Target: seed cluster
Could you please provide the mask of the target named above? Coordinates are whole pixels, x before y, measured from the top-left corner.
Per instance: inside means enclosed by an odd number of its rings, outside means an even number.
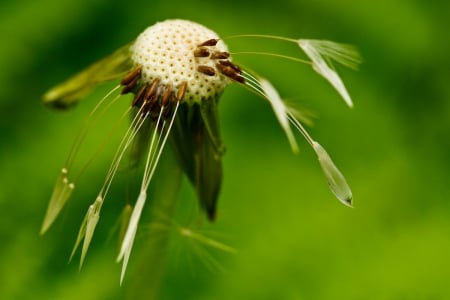
[[[211,52],[208,48],[217,45],[218,40],[214,39],[210,39],[199,45],[195,51],[194,49],[194,57],[200,57],[209,58],[215,62],[215,68],[205,65],[199,65],[196,70],[208,76],[212,76],[216,75],[216,68],[224,75],[231,79],[244,84],[245,80],[243,76],[241,68],[234,64],[229,60],[230,54],[225,51],[215,51]]]
[[[169,117],[176,102],[180,102],[183,100],[186,90],[187,85],[186,81],[183,81],[175,93],[171,84],[161,85],[159,79],[155,79],[151,83],[145,82],[140,83],[142,80],[142,68],[138,67],[125,76],[121,81],[121,85],[124,86],[121,93],[124,94],[134,91],[135,95],[133,101],[132,106],[139,108],[140,112],[143,117],[150,113],[150,117],[155,118],[162,112],[164,117]]]

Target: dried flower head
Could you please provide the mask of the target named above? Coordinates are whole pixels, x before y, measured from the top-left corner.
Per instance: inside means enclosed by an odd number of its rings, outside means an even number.
[[[291,129],[291,124],[303,135],[316,153],[331,190],[341,202],[348,206],[352,206],[352,193],[344,178],[322,146],[309,135],[297,117],[296,112],[284,102],[269,81],[237,65],[233,60],[223,40],[216,33],[201,25],[187,20],[168,20],[149,27],[132,43],[121,48],[110,56],[98,62],[45,94],[44,102],[54,107],[65,108],[76,102],[100,82],[121,79],[120,83],[102,99],[91,114],[94,119],[101,107],[110,107],[122,94],[133,94],[133,100],[127,112],[132,116],[131,124],[120,143],[99,193],[95,200],[90,206],[80,229],[74,250],[83,242],[80,266],[84,259],[98,221],[101,209],[112,181],[123,158],[133,143],[137,143],[142,151],[137,151],[146,156],[144,172],[138,198],[127,218],[128,222],[118,259],[123,260],[122,279],[126,268],[137,230],[140,217],[147,198],[147,190],[166,144],[169,139],[182,169],[194,186],[198,196],[200,205],[205,211],[209,219],[214,219],[222,175],[221,160],[224,147],[220,137],[217,108],[218,99],[227,85],[237,83],[249,89],[269,102],[295,153],[298,148],[294,134]],[[241,35],[228,38],[244,38],[277,39],[298,44],[310,60],[304,60],[275,53],[250,52],[259,55],[269,55],[281,57],[309,64],[335,88],[348,105],[352,107],[352,101],[341,79],[332,66],[333,61],[353,68],[359,61],[359,56],[351,46],[327,41],[309,40],[260,35]],[[77,140],[68,160],[57,180],[42,227],[42,234],[49,228],[74,190],[76,183],[70,179],[75,177],[72,173],[72,164],[83,138]]]

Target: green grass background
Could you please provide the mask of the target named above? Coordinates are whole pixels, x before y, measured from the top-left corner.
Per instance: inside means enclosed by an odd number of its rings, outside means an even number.
[[[212,249],[206,249],[221,267],[210,267],[207,254],[198,255],[197,246],[182,242],[171,248],[160,299],[450,299],[450,40],[448,35],[450,8],[449,1],[420,1],[382,0],[370,3],[356,0],[328,1],[281,0],[277,1],[191,1],[22,0],[1,2],[0,7],[0,208],[0,299],[123,299],[132,286],[131,274],[119,288],[120,265],[115,263],[117,243],[109,234],[122,207],[127,176],[119,176],[103,208],[100,223],[83,269],[78,273],[77,261],[66,264],[84,213],[99,189],[111,156],[101,154],[80,182],[72,198],[53,228],[41,238],[39,230],[54,183],[77,131],[93,105],[110,86],[102,87],[68,113],[51,111],[40,103],[40,97],[48,88],[136,37],[147,26],[168,18],[186,18],[204,24],[223,36],[250,33],[272,34],[295,37],[327,39],[354,44],[361,50],[364,61],[358,72],[342,70],[341,74],[355,102],[355,108],[351,110],[344,105],[335,91],[307,66],[265,57],[238,56],[235,60],[254,69],[271,80],[282,95],[314,112],[318,117],[310,131],[328,150],[353,188],[355,209],[344,207],[330,194],[314,154],[300,137],[301,154],[294,156],[267,103],[240,87],[232,86],[224,93],[220,105],[223,136],[227,146],[224,162],[224,178],[217,223],[201,227],[213,231],[213,236],[238,250],[238,254],[231,255]],[[181,210],[195,201],[191,187],[185,181],[180,196]],[[228,42],[231,49],[256,50],[252,40],[235,40]],[[130,274],[140,266],[152,269],[132,253]],[[301,53],[290,46],[276,43],[274,50]],[[143,229],[137,240],[150,239]],[[115,123],[120,111],[107,122]],[[140,280],[153,280],[143,273]]]

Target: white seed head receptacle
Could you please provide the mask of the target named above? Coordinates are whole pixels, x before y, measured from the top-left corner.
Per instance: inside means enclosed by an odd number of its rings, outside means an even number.
[[[197,23],[185,20],[166,20],[149,27],[142,33],[138,37],[132,47],[132,59],[135,64],[142,67],[142,78],[143,82],[151,82],[156,79],[159,79],[162,85],[171,85],[175,87],[179,86],[183,82],[187,82],[187,87],[184,100],[190,103],[198,103],[205,99],[209,99],[218,96],[231,81],[221,73],[216,71],[215,60],[209,56],[201,57],[196,57],[194,53],[199,46],[206,41],[213,39],[218,39],[216,44],[208,47],[208,53],[219,53],[228,51],[226,45],[221,41],[216,33],[209,29]],[[210,75],[204,74],[198,71],[199,66],[203,66],[214,70],[214,74]]]

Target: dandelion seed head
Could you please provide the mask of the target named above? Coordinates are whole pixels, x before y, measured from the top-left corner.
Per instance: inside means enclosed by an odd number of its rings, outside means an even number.
[[[188,82],[184,99],[189,103],[198,103],[207,99],[216,98],[231,81],[230,79],[216,70],[216,56],[221,53],[227,53],[227,46],[221,41],[216,33],[201,25],[187,20],[166,20],[149,27],[139,35],[132,47],[132,60],[134,64],[142,68],[142,79],[145,84],[158,79],[162,85],[170,85],[177,87],[183,82]],[[208,40],[218,40],[211,45],[200,46]]]

